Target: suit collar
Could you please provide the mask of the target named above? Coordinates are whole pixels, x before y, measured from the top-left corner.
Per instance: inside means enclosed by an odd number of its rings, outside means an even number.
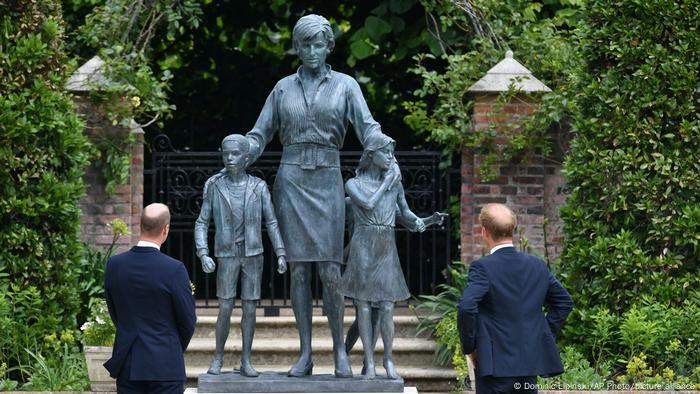
[[[514,245],[512,244],[502,244],[492,248],[490,254],[502,253],[506,253],[515,251]]]
[[[161,252],[157,249],[152,247],[145,246],[147,247],[141,246],[133,246],[130,251],[137,253],[159,253]]]

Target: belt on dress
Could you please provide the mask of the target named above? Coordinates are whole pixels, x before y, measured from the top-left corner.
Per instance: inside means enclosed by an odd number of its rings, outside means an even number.
[[[324,167],[339,168],[340,164],[339,153],[338,149],[315,144],[299,143],[284,146],[281,161],[282,164],[287,164],[298,165],[303,169],[315,169],[318,167]]]
[[[385,228],[389,229],[393,229],[396,227],[395,226],[387,224],[382,224],[364,223],[357,223],[359,224],[355,224],[355,226],[374,227]]]

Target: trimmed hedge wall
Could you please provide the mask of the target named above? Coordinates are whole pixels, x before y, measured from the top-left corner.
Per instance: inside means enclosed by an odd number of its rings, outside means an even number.
[[[576,105],[571,150],[566,160],[565,169],[570,195],[562,213],[566,238],[560,269],[566,285],[578,305],[566,325],[565,340],[583,350],[595,361],[606,355],[616,362],[651,356],[649,363],[658,369],[668,366],[688,376],[700,360],[700,333],[695,329],[677,333],[661,342],[644,334],[665,324],[664,312],[696,325],[700,302],[700,59],[700,5],[699,1],[643,0],[592,0],[586,3],[579,34],[583,65],[574,75]],[[670,353],[680,346],[686,362]],[[646,315],[632,311],[651,311]]]
[[[54,0],[12,1],[0,3],[0,327],[0,363],[11,367],[28,360],[24,349],[39,350],[51,333],[69,342],[77,327],[76,316],[80,307],[78,274],[84,248],[79,240],[79,200],[84,190],[82,176],[89,157],[90,145],[82,134],[83,124],[75,111],[71,98],[64,90],[68,63],[64,50],[61,2]]]
[[[585,68],[577,77],[577,103],[571,151],[565,163],[566,176],[571,193],[562,214],[565,221],[566,242],[562,266],[570,290],[575,294],[579,305],[604,305],[616,311],[626,310],[644,294],[651,295],[658,301],[680,305],[700,283],[700,153],[700,3],[693,1],[648,0],[642,1],[595,0],[588,3],[582,28],[582,48]]]

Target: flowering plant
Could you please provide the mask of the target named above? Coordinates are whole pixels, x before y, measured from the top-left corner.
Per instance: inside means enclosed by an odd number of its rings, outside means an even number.
[[[88,346],[112,346],[114,342],[115,332],[116,331],[108,312],[106,301],[102,299],[98,299],[90,308],[91,312],[89,319],[81,326],[82,338],[83,345]]]

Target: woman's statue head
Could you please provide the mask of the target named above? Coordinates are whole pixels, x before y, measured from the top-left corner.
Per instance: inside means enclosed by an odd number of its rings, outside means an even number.
[[[335,44],[333,31],[328,20],[322,16],[314,14],[308,14],[299,19],[294,28],[292,35],[294,48],[298,51],[298,46],[301,42],[308,41],[314,38],[318,33],[322,33],[328,47],[329,51],[333,50]]]
[[[313,71],[318,71],[325,68],[325,59],[334,47],[334,36],[330,24],[326,18],[314,14],[310,14],[299,19],[293,30],[293,45],[296,52],[302,61],[305,67]]]

